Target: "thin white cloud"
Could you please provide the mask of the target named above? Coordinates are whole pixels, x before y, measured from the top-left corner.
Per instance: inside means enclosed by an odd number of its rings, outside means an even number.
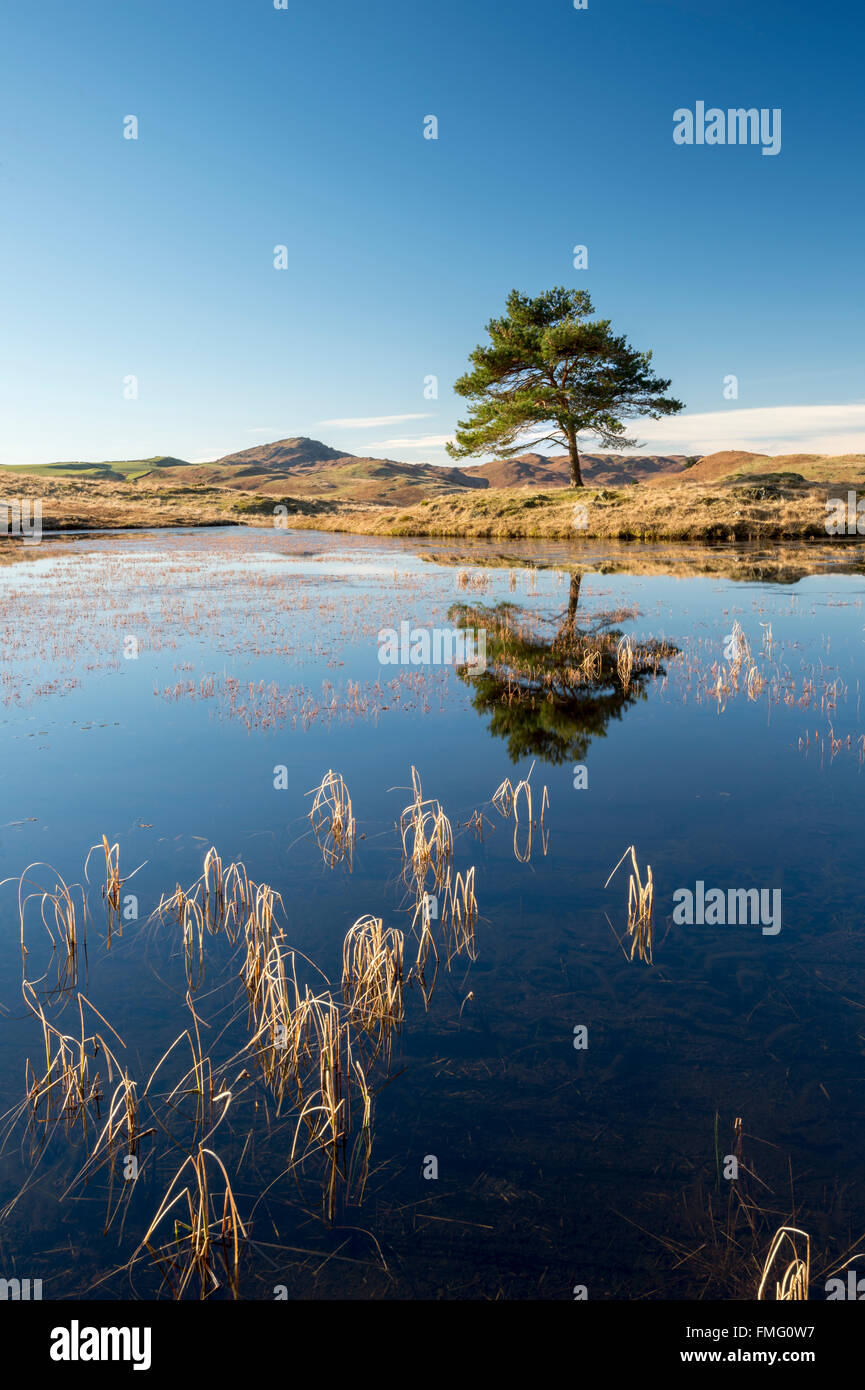
[[[389,448],[412,449],[430,449],[441,448],[453,439],[452,435],[447,434],[443,435],[431,435],[390,439],[370,443],[367,447],[380,449]]]
[[[627,431],[640,440],[640,451],[708,454],[725,450],[741,450],[772,455],[795,453],[840,454],[865,452],[865,403],[844,405],[803,405],[753,408],[731,408],[721,411],[687,414],[662,419],[637,421]]]
[[[255,434],[266,434],[273,435],[277,432],[271,427],[247,427],[245,432]]]
[[[374,427],[382,427],[407,421],[433,418],[432,413],[425,413],[403,414],[384,416],[339,418],[317,421],[314,428],[355,429]]]

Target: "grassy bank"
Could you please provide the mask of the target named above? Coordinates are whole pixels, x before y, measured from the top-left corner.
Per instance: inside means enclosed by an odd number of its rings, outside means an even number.
[[[291,527],[395,536],[577,539],[686,542],[826,540],[826,497],[845,497],[852,482],[816,482],[788,474],[756,474],[710,483],[678,481],[668,486],[637,484],[618,488],[550,489],[481,489],[435,496],[410,506],[376,505],[327,499],[266,496],[210,485],[174,487],[76,477],[22,475],[8,470],[0,473],[0,499],[40,499],[45,532],[75,529],[200,526],[224,524],[272,525],[279,505],[285,506],[285,521]]]
[[[83,529],[125,529],[147,527],[181,527],[243,524],[270,524],[279,497],[262,497],[212,485],[148,486],[132,481],[111,481],[106,479],[6,470],[0,472],[0,501],[41,501],[43,532],[54,532]],[[287,498],[285,502],[291,513],[311,517],[329,509],[331,503]]]
[[[497,490],[432,499],[410,508],[382,508],[360,514],[347,507],[317,518],[299,518],[291,525],[396,536],[587,539],[650,541],[778,541],[826,539],[826,497],[846,495],[846,484],[836,492],[824,485],[780,485],[776,482],[750,481],[741,485],[680,484],[671,488],[637,485],[615,489]]]

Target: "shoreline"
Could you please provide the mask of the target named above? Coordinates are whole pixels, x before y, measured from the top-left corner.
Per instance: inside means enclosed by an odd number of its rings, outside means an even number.
[[[864,531],[835,535],[830,528],[830,500],[856,491],[849,481],[792,483],[766,475],[753,479],[740,477],[715,483],[634,484],[618,487],[482,489],[442,494],[409,504],[385,504],[204,486],[179,489],[141,489],[133,484],[43,480],[39,498],[24,499],[40,505],[42,535],[240,525],[406,538],[599,540],[638,543],[857,543],[865,539],[865,517],[859,519]],[[0,476],[0,497],[12,482],[8,473]],[[24,536],[0,536],[23,543]]]

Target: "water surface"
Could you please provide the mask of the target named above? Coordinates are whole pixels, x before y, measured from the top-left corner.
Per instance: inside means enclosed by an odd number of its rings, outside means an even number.
[[[43,1279],[44,1298],[170,1296],[141,1242],[182,1161],[205,1138],[226,1168],[247,1233],[240,1264],[241,1297],[349,1297],[570,1298],[583,1285],[591,1298],[736,1297],[775,1226],[794,1213],[820,1249],[840,1258],[865,1229],[861,1165],[864,999],[860,893],[865,582],[850,552],[786,551],[783,566],[748,548],[681,555],[662,547],[573,547],[562,543],[397,541],[302,532],[215,530],[54,539],[0,566],[2,790],[0,856],[0,984],[3,1041],[2,1275]],[[198,1126],[190,1096],[165,1100],[190,1064],[176,1049],[155,1087],[138,1182],[124,1182],[122,1152],[82,1175],[101,1125],[30,1125],[19,1107],[45,1050],[34,999],[55,1028],[74,1036],[91,1004],[122,1040],[110,1043],[141,1091],[165,1050],[190,1023],[187,970],[178,925],[153,917],[162,895],[197,881],[209,846],[282,895],[284,936],[304,979],[338,997],[346,930],[367,913],[402,931],[412,960],[415,898],[401,873],[400,813],[411,799],[411,768],[454,826],[453,873],[474,868],[478,913],[473,950],[445,958],[427,995],[413,979],[390,1057],[369,1061],[372,1120],[368,1171],[354,1149],[332,1186],[321,1154],[291,1167],[297,1118],[242,1055],[251,1029],[237,946],[223,932],[205,938],[203,975],[190,994],[213,1064],[234,1096],[215,1128]],[[377,636],[384,627],[452,627],[461,615],[491,632],[489,671],[380,664]],[[673,923],[673,893],[700,880],[710,887],[781,889],[782,931]],[[25,893],[81,883],[90,915],[76,979],[63,978],[33,898],[24,908],[27,958],[22,964],[18,877],[30,866]],[[358,823],[353,860],[329,866],[309,826],[310,793],[330,768],[345,777]],[[653,963],[629,958],[626,867],[604,882],[629,844],[655,880]],[[587,651],[603,633],[628,638],[639,659],[627,688],[605,658],[596,679],[562,675],[562,652]],[[99,855],[84,860],[104,834],[115,844],[139,913],[109,935]],[[737,1228],[738,1263],[706,1237],[729,1212],[730,1186],[719,1170],[734,1149],[742,1162],[738,1190],[761,1214]],[[491,802],[496,788],[530,776],[535,826],[529,843]],[[740,668],[725,654],[736,623],[751,654]],[[546,681],[532,690],[520,675],[529,654]]]

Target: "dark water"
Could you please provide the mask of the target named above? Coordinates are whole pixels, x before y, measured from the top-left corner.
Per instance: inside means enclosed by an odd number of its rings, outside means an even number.
[[[659,548],[581,549],[553,543],[431,543],[256,530],[56,539],[0,567],[2,789],[0,864],[0,1024],[3,1039],[0,1275],[43,1280],[44,1298],[171,1296],[142,1240],[180,1166],[202,1141],[224,1164],[246,1232],[238,1271],[242,1298],[329,1297],[569,1298],[580,1284],[592,1299],[749,1297],[773,1231],[789,1218],[811,1235],[815,1274],[843,1258],[865,1230],[861,1151],[865,1055],[865,942],[860,895],[865,581],[848,553],[788,552],[782,565],[747,549],[684,557]],[[196,882],[209,846],[282,895],[284,936],[303,980],[340,998],[343,937],[367,913],[406,933],[406,961],[414,960],[414,896],[401,875],[400,814],[409,801],[412,765],[454,825],[453,871],[474,867],[478,913],[473,950],[442,961],[427,998],[413,979],[391,1056],[368,1060],[372,1144],[365,1172],[354,1129],[335,1176],[320,1151],[292,1166],[298,1110],[276,1103],[248,1051],[250,1024],[238,945],[223,932],[204,938],[204,972],[191,994],[206,1052],[231,1101],[202,1122],[191,1096],[170,1095],[191,1065],[188,1043],[174,1048],[141,1108],[140,1178],[124,1181],[123,1146],[106,1161],[97,1144],[112,1093],[103,1052],[89,1060],[103,1091],[85,1120],[27,1123],[27,1078],[45,1071],[43,1030],[32,1001],[63,1034],[100,1033],[139,1088],[192,1019],[179,925],[152,917],[162,895]],[[502,612],[549,677],[541,690],[447,667],[380,665],[376,635],[385,626],[452,627],[455,604]],[[781,890],[781,931],[770,936],[758,924],[680,925],[673,921],[674,891],[707,887]],[[33,863],[23,894],[82,883],[90,914],[74,980],[63,975],[33,898],[24,906],[26,959],[22,968],[17,878]],[[358,824],[353,863],[328,866],[310,829],[308,793],[331,768],[346,778]],[[626,688],[607,663],[595,681],[561,677],[562,640],[585,653],[603,631],[654,654]],[[629,958],[627,865],[605,880],[630,844],[655,883],[653,963]],[[83,864],[104,833],[115,844],[139,914],[108,935],[100,851]],[[490,802],[504,777],[516,783],[530,772],[535,826],[529,846]],[[737,621],[751,654],[733,673],[725,649]],[[493,669],[517,648],[490,644]],[[722,1173],[729,1153],[741,1161],[737,1180]],[[218,1259],[216,1297],[230,1296]],[[225,1182],[213,1181],[220,1217]]]

